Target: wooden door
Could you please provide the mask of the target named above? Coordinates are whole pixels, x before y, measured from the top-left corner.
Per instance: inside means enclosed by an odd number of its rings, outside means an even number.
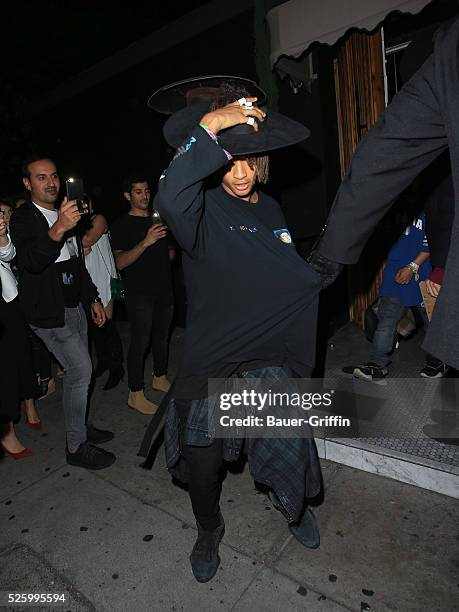
[[[371,34],[360,32],[349,35],[341,46],[334,65],[336,101],[338,121],[341,170],[342,177],[347,172],[353,153],[358,143],[377,119],[384,109],[384,75],[381,30]],[[382,269],[378,236],[377,231],[365,249],[358,264],[348,267],[348,287],[350,318],[363,328],[365,309],[377,299],[382,276]]]

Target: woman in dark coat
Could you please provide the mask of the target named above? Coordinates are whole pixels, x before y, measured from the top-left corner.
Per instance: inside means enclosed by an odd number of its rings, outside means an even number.
[[[14,423],[19,420],[21,399],[25,404],[28,425],[33,429],[41,429],[41,423],[36,412],[33,398],[38,395],[38,387],[32,363],[32,357],[27,328],[18,305],[16,282],[8,263],[15,257],[15,250],[7,231],[7,224],[2,213],[0,219],[0,353],[2,357],[2,366],[0,370],[0,444],[3,450],[15,459],[31,456],[32,451],[22,445],[15,432]]]

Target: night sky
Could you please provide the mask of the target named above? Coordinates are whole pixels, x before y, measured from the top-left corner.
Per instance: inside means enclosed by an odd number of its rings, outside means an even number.
[[[61,174],[68,171],[84,173],[88,188],[107,196],[116,193],[122,174],[133,170],[125,160],[132,159],[132,166],[145,166],[148,152],[145,148],[145,135],[139,122],[130,120],[141,110],[141,118],[148,116],[145,106],[147,94],[169,80],[166,73],[164,82],[149,77],[149,71],[143,67],[144,77],[127,72],[37,116],[33,115],[34,103],[41,96],[100,61],[206,3],[202,0],[189,0],[185,3],[157,3],[138,0],[120,1],[60,0],[16,0],[3,3],[3,27],[0,39],[2,63],[0,85],[0,121],[1,145],[0,196],[9,195],[20,190],[19,169],[21,158],[33,151],[54,155]],[[120,160],[119,167],[112,167],[117,156]],[[162,121],[156,116],[152,121],[159,126]]]

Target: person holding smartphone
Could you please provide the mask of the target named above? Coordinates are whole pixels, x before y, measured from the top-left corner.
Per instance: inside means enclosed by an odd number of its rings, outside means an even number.
[[[155,414],[157,406],[144,395],[144,372],[145,356],[150,342],[153,359],[153,374],[151,385],[153,389],[165,392],[169,390],[170,384],[167,378],[169,332],[173,314],[172,278],[166,227],[159,216],[150,213],[150,185],[145,177],[138,175],[127,177],[124,182],[123,194],[130,206],[130,210],[116,219],[110,228],[111,243],[114,252],[116,265],[122,276],[125,290],[125,298],[130,328],[130,341],[127,357],[127,362],[129,393],[127,402],[128,406],[143,414]]]
[[[30,200],[14,213],[10,227],[11,236],[17,252],[17,265],[19,273],[19,299],[25,318],[33,330],[65,369],[63,384],[63,402],[67,441],[67,463],[89,469],[102,469],[110,466],[115,460],[115,455],[96,446],[113,438],[113,434],[86,424],[86,411],[89,385],[92,373],[92,365],[88,350],[86,310],[96,325],[102,326],[105,322],[105,313],[95,286],[86,270],[80,242],[74,232],[81,215],[76,201],[65,198],[59,208],[57,204],[59,195],[60,182],[55,163],[47,157],[31,156],[22,165],[23,184],[30,193]]]

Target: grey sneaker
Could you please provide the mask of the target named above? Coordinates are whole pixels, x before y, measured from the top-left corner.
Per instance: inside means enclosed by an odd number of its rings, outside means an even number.
[[[67,457],[67,463],[74,466],[81,467],[92,470],[97,470],[106,468],[110,466],[115,462],[116,458],[114,454],[87,442],[80,444],[80,445],[75,453],[70,453],[67,449],[66,453]]]
[[[198,537],[190,556],[190,560],[193,574],[197,581],[202,583],[207,582],[213,578],[220,564],[220,558],[218,554],[220,541],[221,541],[225,532],[225,524],[221,512],[219,515],[220,525],[215,529],[211,531],[205,531],[197,522],[198,530]]]

